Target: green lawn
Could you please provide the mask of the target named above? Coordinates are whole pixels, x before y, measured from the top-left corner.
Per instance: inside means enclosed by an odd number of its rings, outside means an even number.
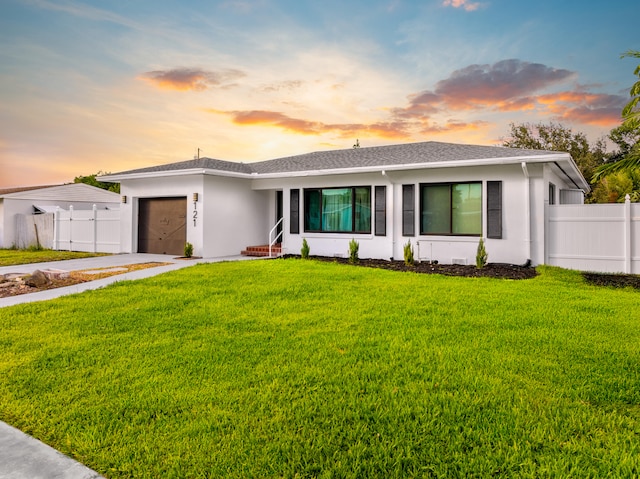
[[[45,249],[41,250],[29,249],[25,250],[13,249],[0,249],[0,266],[7,266],[64,260],[100,256],[107,255],[104,253],[88,253],[80,252],[58,251]]]
[[[140,281],[118,283],[103,289],[46,302],[0,309],[0,418],[85,463],[107,477],[231,477],[363,477],[638,477],[640,468],[640,292],[628,290],[600,289],[584,284],[580,274],[546,267],[536,279],[519,281],[441,277],[292,259],[199,265]]]

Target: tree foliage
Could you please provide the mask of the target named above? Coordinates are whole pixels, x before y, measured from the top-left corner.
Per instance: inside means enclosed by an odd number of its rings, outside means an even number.
[[[610,174],[600,179],[593,189],[591,196],[591,201],[598,203],[605,203],[624,202],[628,193],[632,202],[640,202],[640,170],[622,170]]]
[[[97,173],[85,176],[78,176],[74,178],[74,183],[82,183],[117,193],[120,193],[120,185],[117,183],[110,183],[98,181],[96,178],[99,176],[110,174],[107,172],[98,171]]]
[[[545,123],[532,124],[528,123],[518,124],[510,123],[510,137],[502,142],[504,147],[566,152],[570,154],[585,178],[589,180],[598,166],[604,162],[606,155],[606,146],[604,140],[598,140],[592,146],[584,133],[575,133],[569,128],[557,123],[543,124]]]
[[[610,161],[598,168],[595,172],[592,181],[597,181],[610,174],[622,171],[640,170],[640,126],[640,64],[634,69],[634,74],[638,79],[630,89],[630,100],[625,106],[622,111],[623,123],[620,127],[632,141],[635,137],[635,143],[626,145],[629,147],[624,154],[612,157]],[[640,58],[640,51],[629,50],[621,56],[624,57],[631,57]],[[610,136],[613,142],[617,141]]]

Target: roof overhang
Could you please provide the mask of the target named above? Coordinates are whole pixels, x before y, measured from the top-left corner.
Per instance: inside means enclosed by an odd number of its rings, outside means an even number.
[[[448,161],[357,167],[307,170],[269,173],[245,173],[201,168],[177,170],[155,171],[101,176],[97,180],[109,182],[120,182],[128,180],[204,175],[250,179],[255,180],[340,175],[371,173],[414,170],[468,167],[509,165],[525,163],[529,164],[538,163],[548,163],[555,164],[576,187],[586,192],[590,191],[590,186],[583,177],[572,158],[568,153],[557,152],[552,154],[491,158],[469,159]]]
[[[197,168],[193,169],[173,170],[131,173],[127,174],[111,174],[98,177],[98,181],[110,182],[114,182],[118,183],[127,180],[146,179],[164,177],[189,176],[205,175],[229,177],[250,179],[255,177],[255,174],[251,174],[210,169]]]

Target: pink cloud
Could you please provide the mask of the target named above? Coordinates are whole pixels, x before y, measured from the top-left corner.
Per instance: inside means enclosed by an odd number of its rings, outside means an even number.
[[[180,91],[202,91],[214,87],[220,86],[226,83],[243,77],[245,74],[238,70],[225,70],[216,72],[195,68],[177,68],[169,70],[159,70],[147,72],[140,76],[141,79],[161,89],[175,90]]]
[[[442,5],[446,7],[450,6],[454,8],[462,8],[466,11],[474,11],[480,8],[483,4],[479,2],[472,2],[468,0],[443,0]]]

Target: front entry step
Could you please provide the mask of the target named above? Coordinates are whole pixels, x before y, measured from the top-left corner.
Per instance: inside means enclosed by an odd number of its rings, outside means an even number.
[[[245,250],[241,251],[241,255],[247,256],[260,257],[269,257],[269,245],[260,245],[258,246],[248,246]],[[281,243],[277,243],[271,246],[271,257],[279,256],[282,254]]]

